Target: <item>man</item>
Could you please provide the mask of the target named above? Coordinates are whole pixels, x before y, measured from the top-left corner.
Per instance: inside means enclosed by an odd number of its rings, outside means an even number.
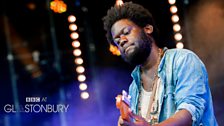
[[[129,88],[129,95],[131,96],[130,111],[129,116],[133,119],[130,121],[120,118],[117,125],[134,126],[149,126],[153,125],[158,126],[191,126],[189,125],[198,126],[216,126],[218,125],[214,116],[211,93],[209,87],[207,73],[204,65],[198,57],[191,51],[184,49],[169,49],[163,48],[161,43],[158,40],[158,32],[150,12],[140,5],[129,2],[119,6],[115,6],[108,10],[107,15],[103,18],[104,24],[104,28],[107,32],[107,40],[118,47],[124,60],[131,64],[136,66],[132,73],[133,80]]]

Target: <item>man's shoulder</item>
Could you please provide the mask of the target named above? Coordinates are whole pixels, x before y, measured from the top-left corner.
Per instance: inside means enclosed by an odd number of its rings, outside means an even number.
[[[168,49],[166,50],[163,58],[162,57],[161,65],[168,64],[178,63],[182,63],[188,61],[196,62],[200,61],[200,59],[193,51],[186,49],[180,49],[174,48],[176,49]]]
[[[170,61],[174,63],[174,62],[178,63],[189,62],[200,63],[204,64],[203,63],[196,53],[193,52],[193,51],[186,49],[168,49],[165,53],[165,60],[166,60]]]
[[[167,57],[169,57],[172,58],[170,57],[176,58],[180,57],[183,58],[189,56],[196,56],[197,58],[197,56],[193,51],[186,49],[182,49],[175,48],[171,49],[167,49],[165,52],[165,56]]]
[[[186,49],[182,49],[175,48],[171,49],[167,49],[166,53],[171,54],[183,54],[181,55],[188,54],[194,54],[194,52],[190,50]]]

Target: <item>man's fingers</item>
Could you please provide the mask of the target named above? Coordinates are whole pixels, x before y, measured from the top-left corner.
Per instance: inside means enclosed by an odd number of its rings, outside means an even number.
[[[121,116],[119,117],[118,126],[130,126],[130,122],[127,121],[123,119],[122,118]]]
[[[123,122],[123,120],[120,115],[118,122],[118,126],[122,126]]]
[[[137,115],[130,111],[129,113],[130,117],[134,119],[136,121],[144,121],[144,120],[141,116]]]
[[[123,120],[123,124],[122,122],[121,126],[130,126],[130,122]]]

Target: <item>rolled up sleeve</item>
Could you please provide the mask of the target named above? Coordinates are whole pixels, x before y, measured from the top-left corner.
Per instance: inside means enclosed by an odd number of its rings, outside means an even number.
[[[182,109],[186,109],[187,110],[191,113],[193,122],[192,125],[194,126],[198,126],[200,123],[205,109],[206,101],[206,95],[208,95],[207,86],[208,86],[208,82],[207,73],[204,65],[198,57],[192,52],[180,57],[179,56],[175,65],[175,74],[174,78],[176,82],[175,95],[175,103],[178,111]]]

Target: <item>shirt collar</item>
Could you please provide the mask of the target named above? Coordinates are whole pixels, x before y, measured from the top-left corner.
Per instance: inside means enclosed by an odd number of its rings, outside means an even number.
[[[131,75],[133,79],[140,90],[141,83],[140,82],[140,65],[138,65],[138,67],[137,65],[133,71],[132,71]]]
[[[140,65],[137,65],[133,71],[132,71],[131,75],[133,79],[137,85],[140,90],[141,83],[140,82]],[[164,47],[163,50],[164,53],[162,58],[158,67],[158,73],[161,71],[164,65],[165,61],[165,56],[168,49],[167,47]]]

